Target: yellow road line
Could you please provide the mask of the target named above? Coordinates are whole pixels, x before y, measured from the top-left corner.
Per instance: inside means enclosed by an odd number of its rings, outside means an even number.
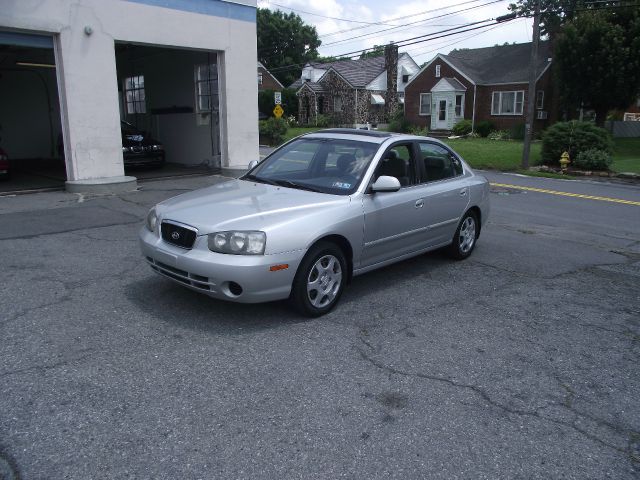
[[[615,198],[596,196],[572,193],[552,190],[530,187],[515,185],[496,183],[491,183],[492,186],[515,189],[563,196],[580,198],[601,201],[624,204],[640,206],[640,202]]]

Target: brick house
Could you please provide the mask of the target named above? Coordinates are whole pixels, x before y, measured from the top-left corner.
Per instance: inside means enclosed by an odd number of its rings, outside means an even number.
[[[295,81],[289,88],[296,88],[299,103],[298,120],[300,124],[315,124],[319,115],[329,115],[334,123],[343,126],[362,127],[369,124],[374,126],[388,122],[390,117],[404,101],[404,89],[410,78],[419,71],[419,67],[409,54],[405,53],[398,54],[398,47],[392,44],[386,46],[382,56],[353,60],[343,60],[327,63],[307,63],[302,71],[301,78]]]
[[[430,130],[449,130],[462,119],[471,120],[473,125],[484,120],[492,122],[497,129],[508,129],[525,122],[531,43],[523,43],[474,49],[454,50],[447,55],[439,54],[424,66],[405,86],[405,117],[414,125],[425,126]],[[557,101],[551,73],[551,50],[548,42],[541,42],[538,50],[534,127],[534,131],[540,131],[557,119]]]
[[[284,87],[266,68],[261,62],[258,62],[257,67],[257,74],[258,90],[262,91],[266,90],[281,91]]]

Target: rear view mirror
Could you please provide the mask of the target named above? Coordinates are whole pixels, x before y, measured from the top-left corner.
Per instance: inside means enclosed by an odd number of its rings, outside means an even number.
[[[378,178],[371,187],[371,192],[393,192],[398,191],[401,187],[399,180],[395,177],[382,175]]]
[[[257,160],[253,160],[249,163],[248,168],[248,170],[250,170],[257,166],[259,162]]]

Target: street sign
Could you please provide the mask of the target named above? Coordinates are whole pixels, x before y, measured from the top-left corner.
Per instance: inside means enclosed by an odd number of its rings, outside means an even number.
[[[281,92],[274,92],[274,101],[276,105],[280,105],[282,102],[282,96]]]
[[[283,116],[284,111],[280,104],[278,104],[274,107],[273,111],[273,115],[274,114],[276,118],[281,118],[282,114]]]

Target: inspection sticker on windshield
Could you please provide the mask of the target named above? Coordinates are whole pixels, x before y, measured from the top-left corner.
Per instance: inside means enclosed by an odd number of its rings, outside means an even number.
[[[351,188],[351,184],[349,183],[338,182],[334,182],[332,185],[332,187],[336,188],[340,188],[345,189]]]

